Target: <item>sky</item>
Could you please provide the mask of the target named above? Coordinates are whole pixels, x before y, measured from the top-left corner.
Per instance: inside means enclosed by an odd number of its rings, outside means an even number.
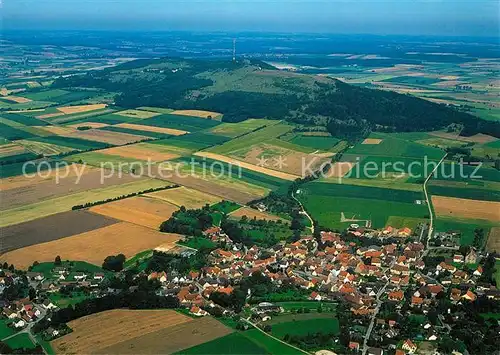
[[[463,36],[478,36],[499,37],[500,1],[496,0],[0,0],[0,19],[3,29],[67,29],[110,30],[180,30],[203,31],[257,31],[290,32],[356,33]]]

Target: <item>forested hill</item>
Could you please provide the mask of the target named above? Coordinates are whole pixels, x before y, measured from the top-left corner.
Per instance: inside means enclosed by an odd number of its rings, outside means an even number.
[[[155,106],[179,109],[202,109],[224,113],[224,121],[235,122],[250,118],[285,119],[304,124],[325,125],[334,136],[357,137],[369,130],[400,131],[426,131],[440,129],[452,123],[459,123],[465,125],[462,134],[471,135],[479,132],[500,137],[500,123],[486,121],[448,107],[406,95],[352,86],[330,78],[280,71],[262,62],[256,61],[242,61],[238,62],[164,58],[160,59],[134,61],[100,71],[59,79],[53,84],[58,87],[95,87],[119,93],[115,100],[116,105],[124,107]]]

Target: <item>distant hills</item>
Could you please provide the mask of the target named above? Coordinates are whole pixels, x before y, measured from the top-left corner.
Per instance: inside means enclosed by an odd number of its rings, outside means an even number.
[[[463,135],[482,133],[500,138],[500,123],[487,121],[449,107],[420,99],[412,96],[354,86],[323,76],[318,76],[281,71],[263,62],[246,60],[237,62],[168,58],[137,60],[100,71],[58,79],[53,85],[60,87],[93,87],[116,93],[115,104],[124,107],[154,106],[178,109],[200,109],[224,113],[225,122],[236,122],[251,118],[283,119],[307,126],[326,126],[331,135],[353,139],[366,134],[369,130],[392,131],[427,131],[441,129],[452,123],[464,125]]]

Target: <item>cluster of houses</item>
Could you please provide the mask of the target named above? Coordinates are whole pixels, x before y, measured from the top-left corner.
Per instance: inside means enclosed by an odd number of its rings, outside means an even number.
[[[203,315],[214,305],[209,296],[214,292],[231,293],[241,279],[257,272],[263,273],[277,285],[292,284],[310,292],[309,299],[318,301],[343,299],[349,303],[352,314],[357,317],[365,318],[367,324],[377,312],[378,301],[394,303],[398,309],[405,303],[410,306],[410,311],[425,315],[439,297],[446,293],[452,302],[471,302],[483,293],[500,300],[500,293],[493,286],[477,283],[482,271],[480,264],[471,272],[461,266],[476,264],[481,257],[473,249],[466,255],[457,254],[442,262],[434,268],[427,268],[423,260],[425,245],[414,241],[359,247],[353,242],[345,242],[338,233],[322,232],[320,241],[308,236],[293,243],[280,243],[270,248],[254,246],[249,248],[236,244],[217,226],[205,231],[205,236],[216,242],[224,240],[225,247],[212,250],[209,260],[210,265],[199,272],[191,272],[187,275],[152,273],[148,277],[158,279],[163,285],[163,294],[176,294],[181,304],[189,308],[192,314]],[[375,318],[374,336],[393,338],[398,337],[398,330],[393,320]],[[271,313],[279,311],[272,308],[272,304],[252,308],[264,321]],[[440,332],[426,323],[425,327],[426,340],[433,341],[438,339]],[[411,230],[396,230],[387,228],[378,232],[384,235],[411,234]],[[401,351],[412,352],[415,344],[409,339]],[[358,227],[353,234],[360,232]]]

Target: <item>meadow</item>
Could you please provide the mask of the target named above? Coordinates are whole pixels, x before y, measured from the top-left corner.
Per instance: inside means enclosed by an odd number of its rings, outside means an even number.
[[[272,120],[260,119],[248,119],[242,122],[234,123],[223,123],[211,129],[212,133],[228,137],[233,138],[249,133],[267,125],[272,125],[276,123],[276,122]]]
[[[233,355],[242,354],[268,354],[268,352],[248,338],[243,335],[244,333],[235,332],[225,336],[197,346],[180,351],[176,354],[194,354],[198,355],[221,354]]]
[[[220,122],[213,120],[189,116],[178,115],[168,114],[163,114],[158,116],[138,121],[135,123],[142,125],[162,127],[183,130],[191,132],[197,131],[210,128],[217,126]]]
[[[38,137],[30,139],[37,142],[46,143],[63,146],[80,150],[100,149],[104,148],[109,147],[109,144],[101,142],[85,139],[74,137],[64,137],[55,135],[55,136],[42,137]]]
[[[305,336],[309,334],[321,333],[328,334],[338,334],[339,330],[339,324],[337,319],[333,318],[331,314],[320,314],[311,313],[307,314],[301,314],[278,317],[272,320],[272,334],[279,338],[283,338],[287,335],[294,335]],[[291,320],[283,321],[279,318],[286,318]]]

